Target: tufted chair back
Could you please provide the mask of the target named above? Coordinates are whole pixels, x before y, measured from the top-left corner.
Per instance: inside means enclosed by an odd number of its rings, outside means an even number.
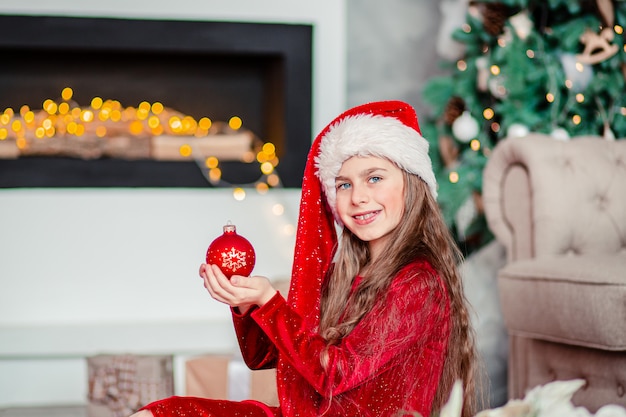
[[[613,142],[594,137],[580,137],[568,142],[559,141],[545,135],[535,134],[524,138],[511,138],[499,144],[500,157],[485,172],[485,181],[508,181],[500,187],[490,187],[484,195],[486,210],[493,233],[507,246],[509,260],[566,255],[626,253],[626,140]],[[533,199],[523,199],[519,196],[506,196],[508,191],[521,189],[526,190]],[[521,140],[525,142],[522,147],[515,143]],[[512,222],[506,218],[519,219]],[[499,178],[488,178],[492,174]]]

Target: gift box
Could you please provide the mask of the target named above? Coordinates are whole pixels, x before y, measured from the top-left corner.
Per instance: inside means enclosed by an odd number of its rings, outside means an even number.
[[[88,396],[87,413],[88,417],[126,417],[137,411],[140,407],[153,401],[174,395],[173,368],[173,357],[169,355],[98,355],[87,358],[88,380]]]
[[[256,400],[272,406],[278,406],[278,400],[276,382],[276,369],[260,370],[250,370],[239,356],[221,355],[203,355],[188,360],[185,365],[186,387],[186,395],[207,398],[233,400],[237,401],[249,399]]]

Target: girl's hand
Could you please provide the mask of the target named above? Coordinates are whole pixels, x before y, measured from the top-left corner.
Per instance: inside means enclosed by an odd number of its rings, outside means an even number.
[[[233,275],[229,280],[216,265],[202,264],[199,271],[200,276],[204,281],[204,285],[211,297],[218,301],[233,307],[238,307],[241,313],[245,313],[252,305],[262,306],[266,303],[274,296],[277,291],[266,277],[258,276],[245,277],[237,275]]]

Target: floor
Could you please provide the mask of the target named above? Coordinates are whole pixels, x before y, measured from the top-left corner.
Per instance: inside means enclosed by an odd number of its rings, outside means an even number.
[[[78,405],[76,406],[66,406],[44,407],[24,407],[0,409],[0,417],[87,417],[86,407]]]

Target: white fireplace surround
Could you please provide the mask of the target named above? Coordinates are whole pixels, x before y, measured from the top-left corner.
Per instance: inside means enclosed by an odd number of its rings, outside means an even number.
[[[254,271],[275,280],[289,277],[300,191],[296,189],[274,190],[262,196],[251,190],[244,201],[236,201],[228,189],[0,189],[0,373],[0,408],[28,405],[81,404],[86,402],[87,380],[84,356],[100,353],[171,353],[175,355],[176,393],[184,394],[183,364],[186,357],[201,353],[233,353],[236,349],[228,309],[208,297],[196,272],[206,246],[229,219],[257,248],[257,266]],[[345,0],[319,0],[314,2],[297,0],[180,0],[173,2],[142,0],[77,1],[73,0],[27,0],[16,2],[0,1],[0,14],[161,19],[313,24],[313,93],[312,136],[345,108],[346,99]]]

